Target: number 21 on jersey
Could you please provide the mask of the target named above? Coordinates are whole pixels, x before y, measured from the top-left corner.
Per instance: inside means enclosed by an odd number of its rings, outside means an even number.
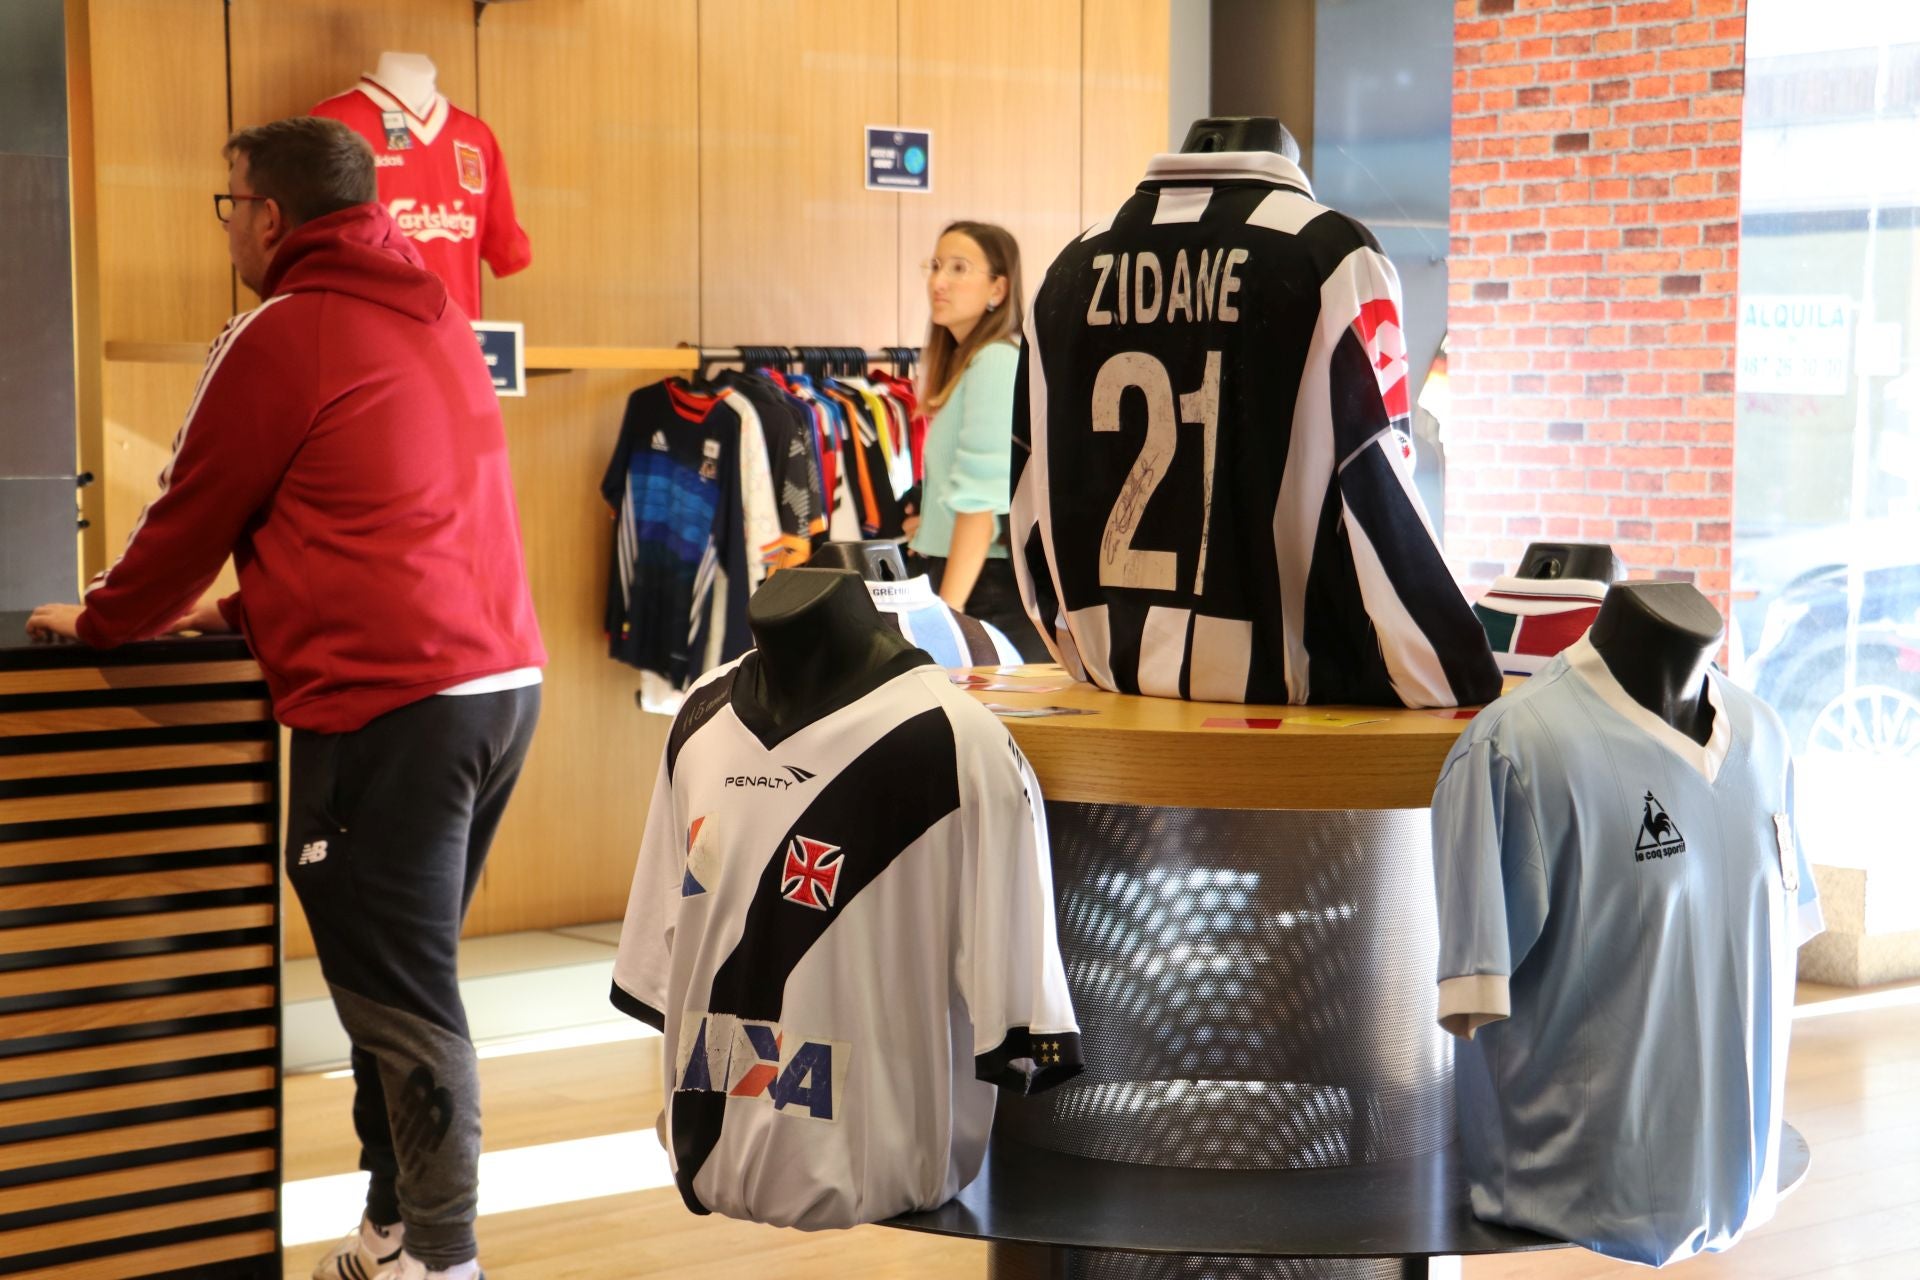
[[[1201,427],[1203,489],[1199,544],[1192,593],[1199,596],[1204,589],[1214,485],[1220,406],[1221,351],[1207,351],[1203,377],[1199,389],[1179,395],[1177,414],[1171,380],[1163,361],[1143,352],[1132,351],[1113,354],[1098,371],[1092,393],[1091,424],[1094,432],[1119,432],[1122,399],[1130,389],[1142,393],[1148,413],[1146,439],[1115,500],[1102,536],[1099,561],[1099,580],[1102,586],[1178,591],[1176,552],[1136,549],[1132,543],[1149,502],[1171,468],[1183,425]]]

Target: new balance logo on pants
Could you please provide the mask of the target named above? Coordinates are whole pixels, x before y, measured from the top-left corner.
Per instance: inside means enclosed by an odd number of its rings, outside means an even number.
[[[296,865],[301,866],[313,865],[324,861],[328,854],[328,843],[325,839],[304,844],[298,856]]]

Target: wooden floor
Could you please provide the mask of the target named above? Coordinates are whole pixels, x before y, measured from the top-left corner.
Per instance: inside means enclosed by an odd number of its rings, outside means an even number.
[[[1787,1115],[1813,1146],[1812,1175],[1772,1222],[1728,1254],[1703,1257],[1667,1270],[1681,1277],[1737,1277],[1741,1280],[1920,1280],[1920,998],[1889,1006],[1854,1010],[1845,999],[1795,1023]],[[481,1218],[482,1261],[492,1280],[729,1280],[749,1276],[765,1280],[980,1280],[986,1273],[985,1246],[872,1227],[841,1233],[802,1233],[689,1215],[671,1186]],[[487,1148],[501,1150],[649,1128],[660,1106],[657,1039],[489,1059],[482,1064]],[[357,1153],[346,1127],[351,1082],[306,1075],[286,1082],[288,1178],[302,1179],[353,1171]],[[1465,1280],[1571,1280],[1648,1273],[1572,1249],[1464,1262]],[[289,1247],[284,1258],[288,1280],[304,1280],[325,1244]],[[1809,988],[1802,1001],[1838,994]]]

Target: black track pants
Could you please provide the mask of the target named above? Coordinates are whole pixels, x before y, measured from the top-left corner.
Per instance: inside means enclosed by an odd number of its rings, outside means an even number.
[[[362,1146],[361,1167],[371,1173],[367,1214],[377,1225],[405,1222],[407,1251],[431,1268],[446,1268],[474,1257],[480,1127],[477,1064],[458,987],[456,963],[462,921],[531,741],[541,705],[538,685],[493,693],[427,697],[341,735],[293,732],[288,807],[287,871],[312,929],[318,958],[350,1040],[356,1092],[352,1118]]]

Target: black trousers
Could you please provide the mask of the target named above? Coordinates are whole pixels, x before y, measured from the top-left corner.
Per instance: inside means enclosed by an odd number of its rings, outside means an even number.
[[[1002,631],[1027,662],[1046,663],[1054,660],[1025,612],[1011,560],[990,556],[985,562],[961,613],[990,624]],[[947,564],[946,557],[915,556],[909,564],[910,571],[926,571],[938,592]]]
[[[371,1173],[366,1214],[377,1225],[405,1222],[407,1251],[433,1270],[476,1257],[475,1224],[481,1138],[477,1064],[456,977],[459,934],[490,846],[523,765],[539,715],[541,690],[537,686],[485,694],[427,697],[341,735],[293,732],[288,805],[287,870],[313,932],[317,956],[350,1041],[355,1093],[352,1117],[361,1145],[361,1168]]]

